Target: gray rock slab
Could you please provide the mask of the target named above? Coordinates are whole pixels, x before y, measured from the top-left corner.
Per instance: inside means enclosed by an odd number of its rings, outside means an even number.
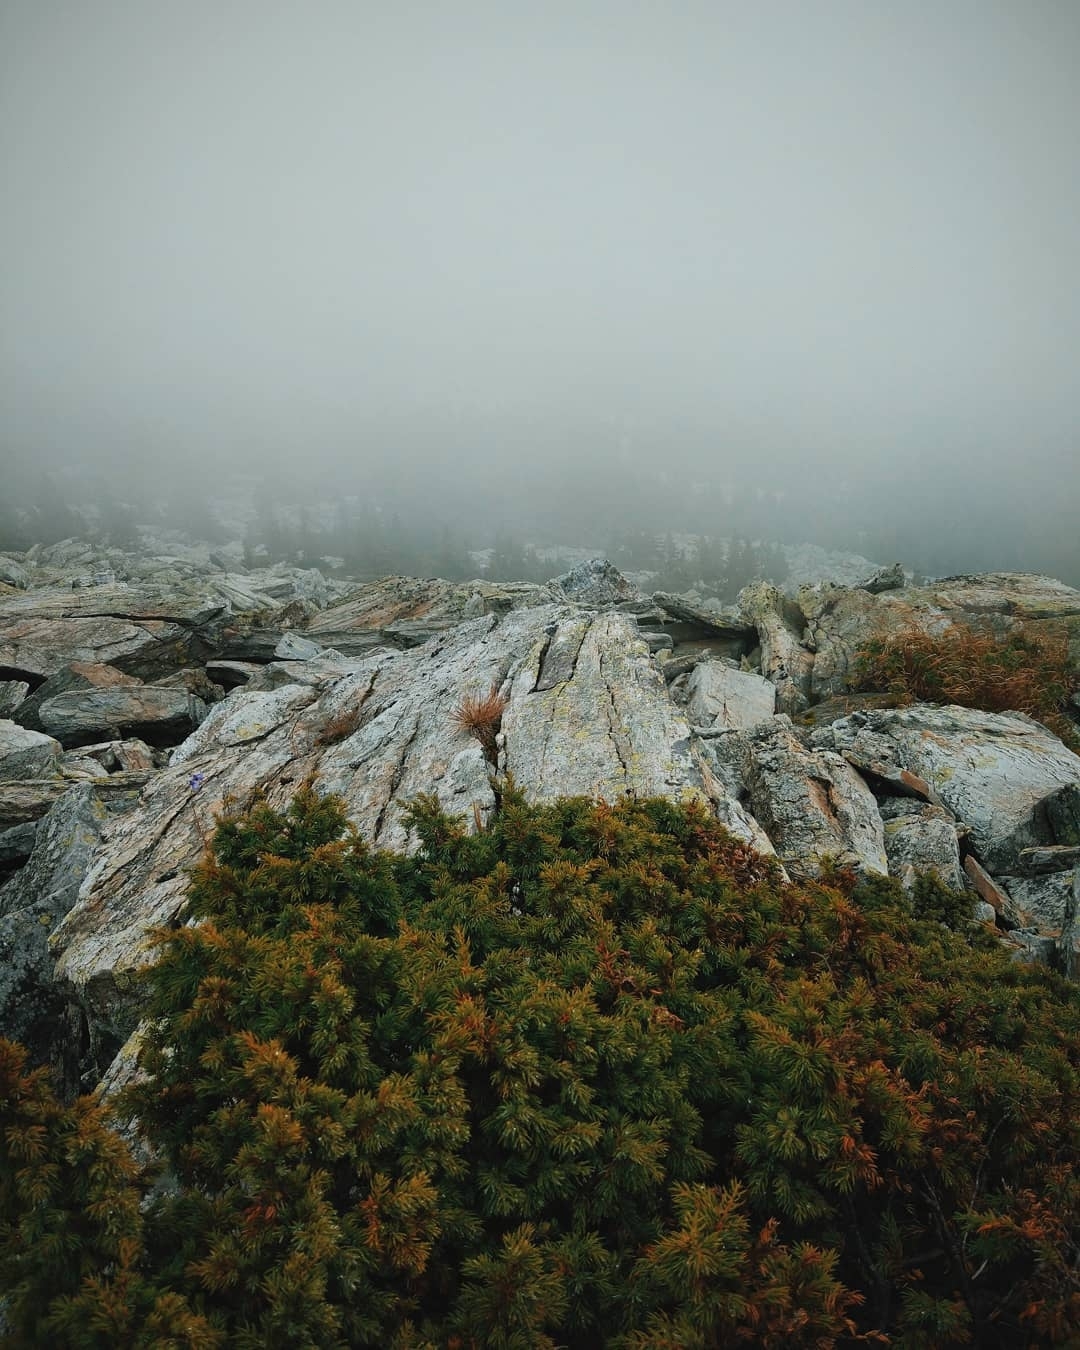
[[[1060,934],[1074,887],[1075,869],[1036,876],[1000,875],[995,878],[1007,893],[1011,903],[1006,909],[1007,917],[1018,926],[1056,935]]]
[[[80,1046],[68,1033],[71,1010],[64,993],[54,980],[53,961],[48,942],[51,932],[74,903],[91,858],[101,839],[109,815],[131,809],[138,797],[139,786],[109,780],[105,786],[87,784],[74,787],[60,798],[35,828],[33,849],[25,866],[0,889],[0,1033],[27,1045],[33,1062],[54,1064],[70,1088],[78,1087],[82,1068],[91,1067],[94,1079],[110,1061],[118,1046],[99,1022],[91,1031],[89,1047]],[[87,1054],[92,1064],[79,1066]]]

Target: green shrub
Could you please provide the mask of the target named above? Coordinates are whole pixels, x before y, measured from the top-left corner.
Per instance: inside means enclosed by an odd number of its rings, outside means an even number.
[[[261,806],[222,823],[191,882],[191,910],[201,923],[164,934],[149,980],[145,1076],[118,1104],[160,1154],[167,1176],[151,1193],[89,1102],[60,1108],[7,1048],[0,1060],[4,1153],[0,1249],[13,1346],[386,1347],[823,1347],[869,1340],[901,1346],[1074,1344],[1080,1333],[1077,1154],[1080,1137],[1080,1013],[1074,991],[1050,973],[1012,966],[989,936],[944,928],[930,896],[922,919],[888,880],[789,885],[696,806],[573,800],[532,808],[511,788],[487,830],[471,835],[423,798],[412,810],[416,857],[372,853],[347,827],[339,804],[303,791],[285,816]],[[55,1287],[57,1231],[72,1257]]]

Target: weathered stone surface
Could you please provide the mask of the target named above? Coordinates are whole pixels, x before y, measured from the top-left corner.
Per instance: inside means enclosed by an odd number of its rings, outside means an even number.
[[[0,720],[0,781],[47,777],[59,771],[62,750],[56,739],[48,735],[27,729],[9,720]]]
[[[858,588],[874,594],[902,588],[907,584],[902,564],[897,562],[878,569],[864,581],[858,583]]]
[[[739,597],[740,610],[746,621],[754,625],[760,645],[762,674],[777,688],[777,711],[793,715],[802,712],[810,702],[814,655],[802,645],[801,639],[805,620],[798,606],[773,585],[763,582],[758,582],[744,588]]]
[[[879,762],[912,772],[928,783],[951,813],[970,827],[973,844],[980,860],[992,874],[1010,871],[1022,848],[1068,841],[1055,839],[1044,803],[1063,789],[1080,784],[1080,760],[1043,726],[1020,714],[994,714],[952,706],[914,705],[908,708],[857,713],[812,734],[812,744],[848,754],[857,764]]]
[[[323,654],[324,650],[319,644],[297,633],[288,631],[283,633],[275,647],[274,654],[275,660],[308,661],[318,658]]]
[[[1020,875],[1034,876],[1052,872],[1070,871],[1080,866],[1080,846],[1051,845],[1024,849],[1018,853],[1016,870]]]
[[[226,689],[229,689],[247,684],[250,679],[262,669],[260,663],[222,659],[208,661],[206,668],[207,675],[210,680]]]
[[[24,681],[14,681],[2,680],[0,684],[0,718],[10,718],[15,711],[25,700],[29,692],[29,684]]]
[[[104,662],[150,680],[184,665],[201,664],[210,656],[235,654],[225,648],[254,627],[276,631],[267,660],[283,630],[304,623],[340,591],[313,569],[272,568],[245,576],[213,571],[208,559],[196,563],[179,558],[139,559],[130,556],[124,561],[141,576],[133,583],[114,581],[74,588],[70,569],[75,555],[52,552],[41,586],[0,599],[0,665],[40,680],[73,661]]]
[[[670,618],[716,636],[735,639],[745,644],[752,641],[755,635],[754,624],[737,611],[710,608],[707,604],[697,603],[686,596],[657,591],[652,598],[654,604]]]
[[[62,771],[65,777],[78,781],[108,777],[108,771],[97,758],[82,755],[80,750],[72,750],[64,753],[62,760]]]
[[[463,583],[389,576],[356,588],[345,600],[325,609],[310,621],[303,631],[309,638],[346,655],[366,655],[372,647],[386,643],[402,647],[415,646],[469,618],[477,617],[477,608],[483,614],[504,614],[513,609],[550,602],[551,594],[547,587],[529,583],[496,583],[477,580]]]
[[[39,715],[40,708],[43,703],[61,694],[77,690],[139,685],[140,681],[134,677],[106,664],[81,662],[73,662],[58,670],[35,689],[19,706],[14,720],[31,729],[43,730]]]
[[[29,857],[32,851],[38,822],[31,821],[0,831],[0,868],[9,868],[13,865],[19,865]]]
[[[889,799],[879,806],[884,823],[884,842],[890,874],[899,878],[907,889],[911,889],[920,872],[934,872],[944,884],[955,890],[965,890],[964,873],[961,864],[955,823],[947,812],[941,808],[906,797]]]
[[[503,718],[505,766],[532,795],[545,800],[563,794],[589,794],[614,800],[624,795],[674,795],[685,788],[702,789],[701,772],[691,751],[688,724],[669,701],[663,680],[630,618],[619,613],[604,613],[594,617],[568,616],[559,620],[551,638],[542,633],[510,684],[510,704]]]
[[[54,674],[73,661],[113,664],[129,673],[150,677],[167,672],[192,657],[193,634],[179,625],[158,619],[132,620],[107,616],[59,618],[34,614],[11,617],[0,613],[0,665],[36,680]]]
[[[159,744],[176,743],[201,722],[206,715],[206,704],[183,688],[142,685],[123,685],[110,688],[75,690],[50,698],[40,705],[38,716],[44,728],[67,746],[77,745],[108,737],[118,740],[130,735]]]
[[[779,715],[727,743],[729,763],[735,764],[741,751],[742,761],[735,770],[744,782],[752,813],[773,843],[780,858],[793,870],[815,872],[827,856],[865,873],[885,874],[888,870],[882,821],[873,794],[852,767],[837,753],[807,750],[795,733],[788,716]]]
[[[695,726],[747,729],[771,718],[776,710],[776,688],[765,678],[727,665],[718,661],[702,661],[694,667],[687,684],[687,713],[690,723]]]
[[[40,819],[60,796],[71,787],[71,781],[58,774],[49,777],[6,781],[0,780],[0,831],[16,825]]]
[[[1060,934],[1072,895],[1076,872],[1072,870],[1037,876],[1001,875],[994,878],[1007,894],[1008,900],[1005,910],[1007,917],[1020,927],[1031,928],[1054,935]]]
[[[29,584],[29,575],[25,567],[9,556],[0,555],[0,582],[19,590],[25,590]]]
[[[68,1035],[69,1008],[53,980],[53,963],[48,946],[49,933],[72,906],[109,814],[132,808],[140,787],[113,779],[103,785],[80,785],[65,793],[36,827],[33,850],[27,864],[0,889],[0,1034],[26,1044],[34,1061],[55,1064],[71,1087],[77,1086],[78,1041]],[[118,1046],[97,1025],[90,1029],[89,1058],[99,1073],[109,1063]]]
[[[578,564],[549,583],[553,596],[561,596],[570,602],[589,607],[602,608],[637,600],[642,598],[637,590],[609,560],[597,557]]]

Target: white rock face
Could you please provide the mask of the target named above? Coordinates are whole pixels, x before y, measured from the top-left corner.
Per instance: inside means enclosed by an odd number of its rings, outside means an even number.
[[[970,827],[973,844],[981,862],[993,874],[1009,872],[1021,849],[1036,845],[1072,842],[1054,838],[1044,803],[1063,789],[1080,785],[1080,758],[1043,726],[1020,714],[994,714],[953,706],[914,705],[910,708],[859,712],[813,734],[813,745],[845,753],[856,765],[881,760],[907,770],[927,781],[954,816]]]
[[[712,660],[700,662],[690,674],[687,685],[687,714],[692,725],[720,729],[747,730],[771,718],[776,710],[777,688],[764,677]]]

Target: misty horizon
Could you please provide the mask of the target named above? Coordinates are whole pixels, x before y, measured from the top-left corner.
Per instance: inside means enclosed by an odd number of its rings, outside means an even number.
[[[355,492],[417,517],[569,535],[655,518],[657,527],[850,543],[859,533],[968,567],[1017,566],[1068,573],[1075,551],[1080,406],[1080,164],[1072,142],[1080,117],[1080,11],[1068,3],[885,6],[683,5],[677,11],[599,3],[525,11],[497,5],[244,4],[173,7],[107,0],[87,6],[11,0],[0,6],[0,407],[0,443],[9,498],[32,495],[38,476],[73,466],[123,495],[197,477],[209,498],[224,470],[258,475],[282,501]]]

